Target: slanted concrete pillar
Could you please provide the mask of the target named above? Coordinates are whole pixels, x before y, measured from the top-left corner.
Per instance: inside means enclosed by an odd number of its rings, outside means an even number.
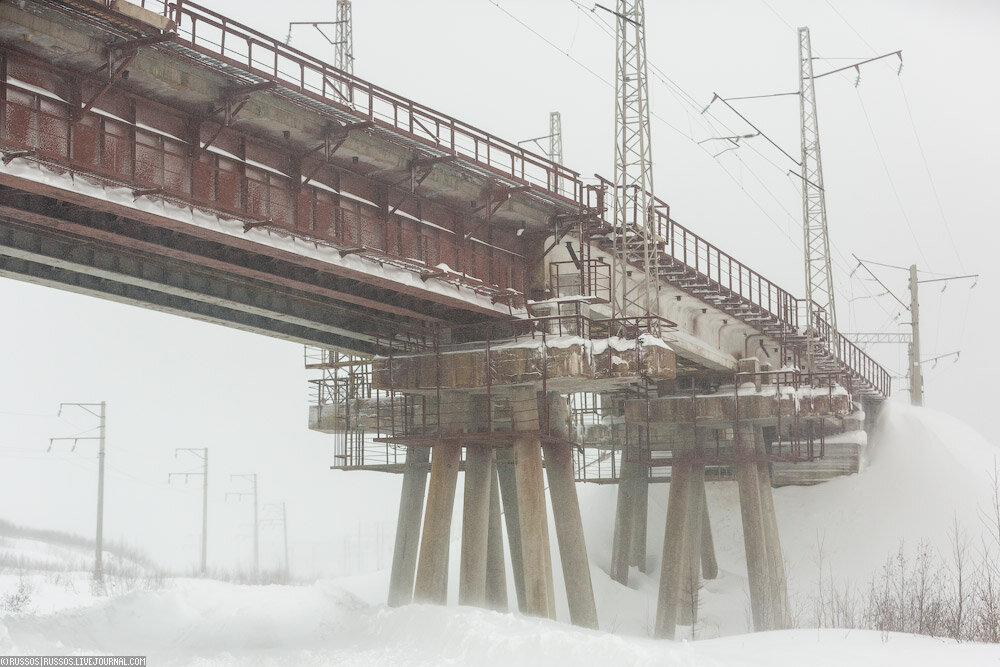
[[[680,594],[679,623],[683,625],[695,625],[698,617],[699,591],[701,576],[701,554],[705,491],[705,465],[701,451],[694,451],[695,458],[692,464],[688,506],[685,520],[684,557]]]
[[[757,470],[762,512],[765,544],[767,551],[767,557],[773,621],[771,629],[784,629],[790,625],[786,577],[773,498],[770,467],[768,461],[761,458],[757,464]],[[754,430],[755,442],[755,450],[759,457],[763,457],[766,453],[762,426],[756,426]]]
[[[430,487],[428,493],[413,599],[418,602],[445,604],[447,600],[447,586],[451,522],[456,491],[457,476],[461,455],[461,445],[452,443],[442,443],[435,446],[431,458]],[[441,396],[439,432],[443,434],[460,432],[469,418],[469,396],[458,392],[449,392]]]
[[[599,627],[580,510],[576,489],[570,444],[546,443],[543,447],[553,513],[567,595],[570,616],[572,624],[595,629]],[[554,437],[568,439],[565,399],[556,392],[549,396],[551,433]]]
[[[551,618],[555,617],[554,601],[549,593],[553,590],[548,536],[540,440],[537,434],[521,436],[514,441],[515,470],[519,516],[521,527],[521,544],[525,590],[526,614]],[[538,410],[536,392],[533,387],[519,387],[511,391],[512,422],[514,431],[538,431]]]
[[[647,458],[648,444],[637,444],[633,450],[633,456],[635,460],[634,471],[633,504],[632,513],[629,564],[636,567],[642,572],[646,573],[647,561],[648,489],[649,471]]]
[[[425,447],[407,446],[405,461],[390,582],[388,601],[389,606],[400,606],[412,602],[423,506],[427,480],[430,449]]]
[[[655,637],[673,639],[675,635],[678,606],[680,602],[685,544],[685,526],[690,493],[691,464],[689,449],[678,443],[674,449],[665,530],[655,630]]]
[[[501,509],[497,466],[494,454],[491,465],[490,501],[487,555],[486,593],[487,607],[497,611],[508,612],[508,604],[503,539],[503,532],[501,522]]]
[[[707,499],[707,495],[703,487],[703,509],[701,533],[702,537],[701,544],[701,559],[702,575],[705,580],[714,579],[718,576],[718,569],[711,526],[710,517]]]
[[[523,560],[523,553],[521,541],[521,525],[518,504],[518,494],[514,460],[514,448],[509,448],[496,449],[497,468],[500,494],[502,499],[503,511],[510,553],[515,592],[517,598],[518,608],[521,613],[527,613]]]
[[[773,620],[771,610],[772,597],[769,593],[769,568],[765,538],[764,522],[756,462],[753,425],[741,424],[737,431],[736,456],[736,476],[738,485],[746,555],[752,620],[755,632],[771,629]]]
[[[636,509],[637,497],[640,491],[637,481],[639,474],[639,467],[635,459],[635,453],[631,447],[624,445],[621,465],[619,477],[616,512],[612,544],[612,558],[610,575],[612,579],[627,586],[629,567],[634,559],[633,541],[636,537],[636,532],[633,526],[636,520]]]
[[[462,537],[462,546],[459,591],[459,604],[486,607],[487,559],[493,462],[492,449],[487,443],[466,447],[466,461]]]

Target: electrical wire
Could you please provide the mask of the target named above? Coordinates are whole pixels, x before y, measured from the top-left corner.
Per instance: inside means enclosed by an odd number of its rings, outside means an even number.
[[[869,114],[859,90],[856,90],[859,102],[864,115],[884,171],[895,199],[911,236],[921,258],[926,266],[930,266],[930,263],[925,254],[917,236],[894,181],[875,131]]]

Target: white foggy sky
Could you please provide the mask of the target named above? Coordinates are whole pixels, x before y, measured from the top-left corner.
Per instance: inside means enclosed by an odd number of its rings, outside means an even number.
[[[828,58],[864,58],[902,48],[905,67],[897,77],[894,60],[863,67],[858,88],[852,74],[821,79],[817,87],[831,238],[837,254],[838,310],[842,330],[896,330],[909,319],[890,298],[845,300],[884,290],[849,276],[852,256],[946,273],[982,273],[974,291],[966,283],[924,287],[921,302],[925,358],[961,349],[961,361],[926,369],[927,403],[967,420],[983,433],[992,427],[1000,368],[991,340],[997,325],[996,210],[991,198],[1000,174],[994,36],[1000,32],[1000,6],[984,1],[830,2],[871,46],[866,45],[825,0],[647,1],[648,59],[696,100],[698,109],[680,102],[681,95],[651,75],[652,110],[678,129],[653,120],[655,191],[671,204],[672,217],[799,296],[803,295],[798,183],[784,172],[794,165],[758,137],[737,151],[711,158],[721,148],[693,143],[712,136],[699,113],[715,91],[730,96],[783,92],[796,89],[796,26],[810,25],[815,53]],[[13,281],[0,279],[0,304],[6,319],[0,330],[0,518],[91,534],[93,522],[94,446],[83,444],[76,454],[45,455],[48,436],[71,434],[94,423],[81,414],[63,422],[33,415],[53,414],[59,401],[109,401],[107,534],[151,548],[165,562],[181,566],[197,559],[199,482],[167,488],[166,474],[195,467],[195,460],[173,460],[173,447],[211,447],[214,556],[231,563],[249,553],[249,504],[223,503],[230,473],[259,472],[264,502],[288,501],[293,555],[317,539],[332,558],[342,556],[344,535],[357,534],[348,509],[333,498],[347,484],[375,498],[388,487],[380,476],[331,473],[328,438],[306,430],[306,385],[299,345]],[[354,1],[355,74],[513,142],[547,133],[549,110],[562,111],[565,163],[585,176],[612,174],[613,90],[485,0],[410,2]],[[498,0],[500,5],[610,82],[614,77],[613,40],[570,0]],[[205,5],[282,39],[289,21],[332,20],[333,2],[287,1],[276,18],[267,5],[226,0]],[[739,108],[789,152],[798,156],[798,100],[789,97],[739,103]],[[330,46],[304,28],[296,28],[291,44],[331,60]],[[904,92],[951,232],[949,238],[911,126]],[[887,346],[873,353],[895,372],[901,372],[904,351]],[[712,106],[713,117],[741,135],[750,130],[721,106]],[[905,301],[906,274],[885,269],[878,274]],[[817,74],[850,61],[817,61]],[[276,538],[263,547],[266,563]]]

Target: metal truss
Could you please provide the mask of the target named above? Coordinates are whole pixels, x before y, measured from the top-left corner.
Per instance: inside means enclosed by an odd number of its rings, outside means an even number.
[[[812,310],[807,327],[813,329],[813,312],[818,309],[833,330],[837,329],[835,302],[824,186],[810,35],[808,27],[798,28],[799,41],[799,87],[801,134],[801,169],[806,292],[806,300]]]

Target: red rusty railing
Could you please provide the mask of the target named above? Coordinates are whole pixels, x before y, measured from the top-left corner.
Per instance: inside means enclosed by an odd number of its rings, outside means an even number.
[[[175,42],[254,76],[279,82],[283,87],[348,112],[359,121],[368,120],[439,150],[468,159],[489,170],[564,200],[580,201],[583,187],[578,173],[489,133],[352,75],[264,34],[193,2],[152,0],[142,0],[142,7],[171,18],[178,28]]]

